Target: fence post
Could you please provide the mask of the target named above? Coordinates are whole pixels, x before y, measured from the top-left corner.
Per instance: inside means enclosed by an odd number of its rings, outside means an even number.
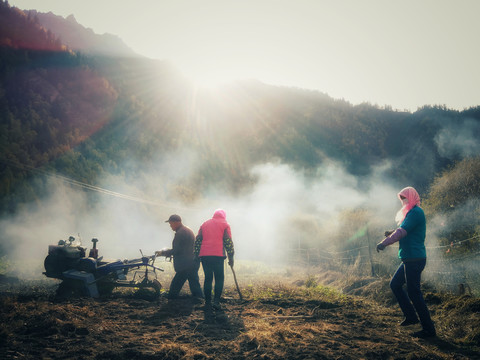
[[[372,276],[376,276],[375,274],[375,270],[373,262],[372,253],[371,245],[369,237],[368,229],[368,225],[367,224],[366,231],[366,235],[368,246],[369,257],[370,261],[371,269],[371,274]]]

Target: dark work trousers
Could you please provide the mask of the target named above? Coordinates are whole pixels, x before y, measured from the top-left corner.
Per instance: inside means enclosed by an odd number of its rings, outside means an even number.
[[[405,262],[401,264],[392,278],[390,284],[392,291],[396,297],[400,307],[406,319],[411,320],[415,320],[419,318],[422,326],[424,330],[433,333],[435,333],[434,325],[431,319],[430,314],[423,297],[420,286],[421,274],[426,264],[426,259],[422,259],[417,261]],[[408,291],[406,293],[403,287],[405,283]]]
[[[204,284],[204,291],[205,301],[207,304],[211,302],[212,292],[212,286],[213,278],[215,278],[214,297],[214,302],[219,302],[222,294],[224,283],[224,257],[216,256],[205,256],[201,258],[203,270],[205,275]]]
[[[198,272],[199,268],[199,263],[197,263],[193,269],[189,269],[176,272],[174,277],[171,283],[168,298],[177,298],[184,284],[188,280],[189,285],[191,293],[195,297],[203,298],[203,296],[199,280]]]

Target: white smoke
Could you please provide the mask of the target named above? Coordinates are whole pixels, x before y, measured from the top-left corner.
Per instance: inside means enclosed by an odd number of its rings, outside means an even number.
[[[399,206],[396,194],[399,190],[382,181],[382,174],[390,168],[388,164],[378,167],[370,179],[359,179],[349,174],[339,165],[331,163],[319,168],[316,176],[307,175],[281,163],[268,163],[253,168],[252,173],[258,180],[250,193],[240,196],[233,196],[219,190],[205,195],[191,205],[171,200],[168,188],[191,174],[194,156],[185,153],[176,157],[177,161],[159,161],[150,174],[130,181],[127,185],[118,177],[105,178],[100,188],[113,190],[118,194],[126,194],[139,200],[147,199],[156,205],[101,193],[86,193],[80,188],[74,188],[57,180],[51,180],[52,196],[36,205],[24,208],[16,217],[2,220],[0,235],[13,261],[17,262],[28,259],[37,269],[42,268],[48,247],[71,235],[81,239],[83,247],[91,248],[91,238],[98,238],[99,255],[109,259],[139,258],[141,249],[146,256],[165,247],[170,247],[174,234],[165,220],[173,213],[181,215],[184,223],[196,233],[203,221],[209,219],[217,208],[224,208],[231,226],[237,259],[250,259],[274,262],[302,237],[322,245],[327,245],[338,226],[338,215],[347,208],[366,207],[374,209],[377,217],[386,224],[392,224],[394,215]],[[169,181],[165,174],[181,174]],[[308,230],[300,224],[306,221],[312,225]],[[93,205],[87,201],[87,197],[97,199]]]
[[[480,136],[480,122],[470,119],[468,119],[459,125],[455,125],[451,124],[442,129],[435,137],[435,143],[437,144],[438,150],[440,155],[447,158],[454,158],[458,157],[463,158],[478,155],[480,154],[480,143],[478,140]]]

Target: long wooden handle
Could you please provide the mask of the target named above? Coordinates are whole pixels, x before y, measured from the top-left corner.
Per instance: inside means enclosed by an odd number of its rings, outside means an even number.
[[[239,293],[240,300],[243,300],[243,297],[241,292],[237,281],[236,274],[232,265],[230,265],[234,278],[234,279],[238,293]]]

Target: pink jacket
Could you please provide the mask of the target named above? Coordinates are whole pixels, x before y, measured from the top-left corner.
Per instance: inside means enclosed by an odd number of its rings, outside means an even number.
[[[231,239],[231,230],[229,225],[226,220],[226,214],[224,210],[218,209],[220,210],[216,210],[212,218],[204,222],[200,227],[199,234],[202,238],[202,242],[199,255],[200,257],[205,256],[219,256],[223,257],[225,256],[223,239],[225,232],[227,237]]]

